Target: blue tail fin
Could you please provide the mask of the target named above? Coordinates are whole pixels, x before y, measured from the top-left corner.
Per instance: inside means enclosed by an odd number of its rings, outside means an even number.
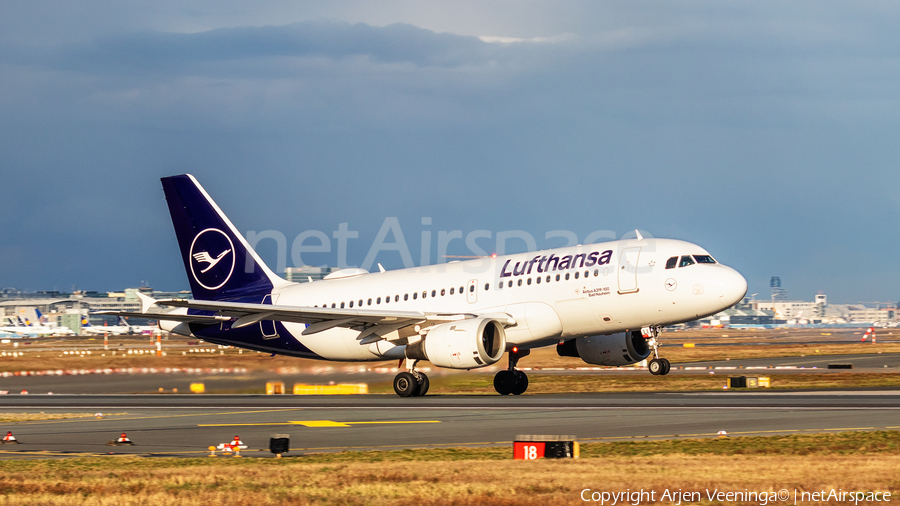
[[[288,283],[269,269],[192,175],[187,174],[162,178],[161,180],[194,298],[201,300],[231,300],[261,298],[271,293],[273,288]]]

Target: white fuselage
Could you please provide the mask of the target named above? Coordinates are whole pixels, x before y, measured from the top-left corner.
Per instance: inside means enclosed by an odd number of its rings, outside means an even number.
[[[683,241],[653,238],[617,241],[360,275],[284,286],[273,290],[272,303],[281,306],[407,310],[427,312],[489,314],[508,313],[517,323],[506,329],[507,343],[525,349],[555,344],[563,339],[635,330],[643,327],[672,325],[716,313],[740,301],[746,292],[747,282],[737,271],[717,263],[699,263],[666,269],[667,258],[688,255],[709,255],[702,247]],[[402,348],[385,341],[369,344],[360,344],[357,330],[337,328],[302,336],[305,324],[284,322],[284,326],[293,337],[321,358],[344,361],[370,361],[402,357]],[[575,258],[564,268],[562,259]]]

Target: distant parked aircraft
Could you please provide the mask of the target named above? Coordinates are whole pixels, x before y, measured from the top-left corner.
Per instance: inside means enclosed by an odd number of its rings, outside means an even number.
[[[156,326],[141,326],[129,324],[125,318],[121,316],[118,317],[118,325],[103,325],[93,326],[89,321],[87,315],[82,318],[82,334],[95,335],[127,335],[148,333],[152,333],[160,329]]]
[[[58,336],[73,335],[74,333],[71,329],[64,327],[44,325],[34,325],[29,319],[16,316],[14,317],[5,317],[11,324],[7,326],[0,327],[0,331],[14,333],[26,337]],[[42,314],[35,309],[35,313],[39,322],[41,320]]]

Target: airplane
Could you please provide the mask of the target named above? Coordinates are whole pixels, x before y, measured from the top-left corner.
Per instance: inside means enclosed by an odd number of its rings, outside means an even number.
[[[11,325],[0,327],[0,331],[5,332],[14,333],[21,336],[28,337],[57,336],[65,336],[75,334],[72,330],[66,327],[52,326],[34,326],[29,319],[16,316],[5,317]],[[37,310],[38,318],[41,319],[40,312]]]
[[[81,330],[82,334],[93,335],[102,335],[106,334],[111,335],[117,335],[130,334],[131,332],[129,326],[117,325],[112,326],[108,325],[96,326],[92,325],[87,317],[83,315],[81,322]]]
[[[160,330],[155,326],[143,326],[131,325],[123,316],[118,316],[118,325],[111,325],[95,326],[91,325],[87,317],[82,317],[82,333],[92,335],[121,335],[142,334],[146,332],[152,332]]]
[[[282,355],[336,361],[372,361],[399,360],[406,370],[396,374],[392,386],[401,398],[425,395],[430,385],[427,376],[415,368],[419,361],[428,360],[436,367],[467,370],[493,365],[508,353],[508,366],[494,375],[494,388],[500,395],[523,394],[529,385],[527,375],[516,367],[519,360],[537,347],[554,346],[560,356],[581,358],[585,363],[619,367],[651,359],[647,367],[652,375],[667,375],[671,364],[659,354],[659,337],[662,327],[710,316],[739,302],[748,290],[745,278],[735,270],[719,263],[703,247],[679,240],[644,238],[638,233],[631,239],[371,273],[360,268],[345,268],[311,283],[291,283],[273,273],[195,178],[186,173],[161,179],[184,265],[194,299],[153,299],[143,295],[141,312],[108,311],[100,313],[158,319],[160,329],[218,344]]]
[[[130,323],[123,317],[119,317],[119,321],[120,325],[128,326],[133,334],[154,334],[160,332],[160,328],[156,325],[134,325]]]

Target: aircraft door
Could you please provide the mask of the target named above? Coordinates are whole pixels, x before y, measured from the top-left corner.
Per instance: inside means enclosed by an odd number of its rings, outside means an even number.
[[[636,247],[631,247],[623,249],[620,254],[619,263],[617,271],[618,276],[619,294],[634,293],[639,291],[637,280],[637,270],[641,246]]]
[[[468,285],[466,289],[467,303],[477,303],[477,285],[478,281],[473,279],[474,280],[469,280]]]
[[[260,323],[260,328],[264,339],[272,339],[278,337],[277,331],[275,327],[275,322],[271,320],[261,320]],[[274,304],[271,294],[267,294],[262,300],[262,304]]]

